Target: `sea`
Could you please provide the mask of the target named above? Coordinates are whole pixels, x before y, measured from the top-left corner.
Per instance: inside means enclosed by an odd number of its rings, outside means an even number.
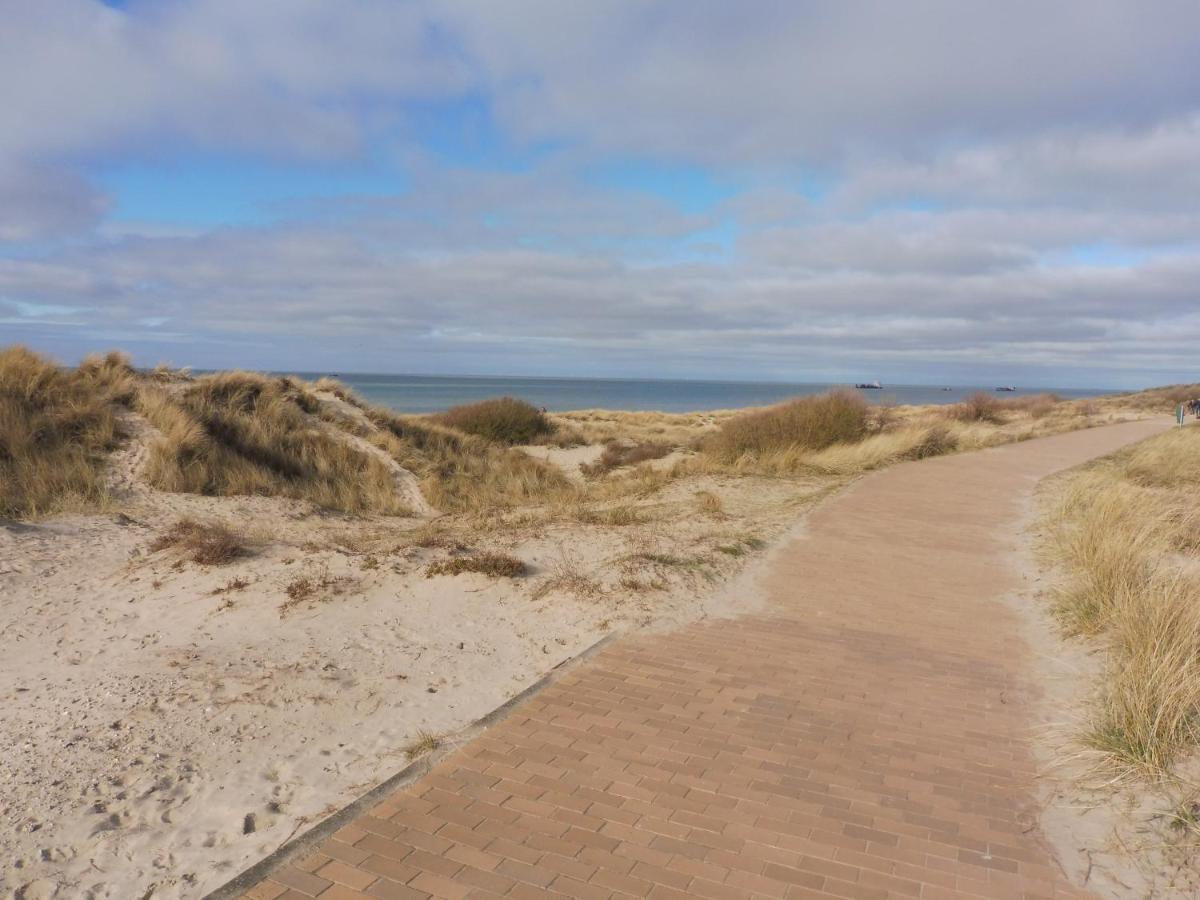
[[[309,381],[327,375],[338,379],[369,401],[403,413],[428,413],[442,411],[456,405],[504,395],[514,396],[551,411],[576,410],[598,408],[618,410],[650,410],[670,412],[705,411],[767,405],[798,396],[811,395],[850,385],[825,383],[527,377],[395,375],[353,373],[294,372]],[[994,392],[997,385],[909,385],[884,383],[881,389],[856,389],[866,400],[874,404],[906,405],[945,404],[957,402],[977,391]],[[1050,392],[1064,398],[1084,398],[1104,395],[1113,391],[1016,386],[1016,391],[996,393],[998,397],[1017,397]]]

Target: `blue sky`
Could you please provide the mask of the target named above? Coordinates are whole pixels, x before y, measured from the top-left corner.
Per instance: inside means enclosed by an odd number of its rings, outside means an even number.
[[[405,372],[1025,383],[1124,386],[1196,379],[1193,349],[1200,337],[1200,11],[1192,3],[1158,0],[1154,16],[1108,0],[990,5],[931,0],[904,11],[892,4],[776,3],[696,1],[683,19],[676,4],[617,0],[597,5],[518,0],[502,9],[481,0],[231,1],[225,0],[53,0],[6,6],[0,53],[0,342],[23,342],[70,361],[89,351],[124,346],[142,363]]]

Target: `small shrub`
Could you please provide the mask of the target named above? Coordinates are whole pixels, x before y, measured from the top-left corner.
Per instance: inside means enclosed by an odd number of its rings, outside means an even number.
[[[200,522],[186,518],[179,521],[151,544],[151,551],[156,552],[170,548],[177,548],[192,562],[202,565],[222,565],[247,554],[248,548],[243,537],[223,524]]]
[[[617,468],[664,457],[671,452],[671,447],[665,443],[650,441],[645,441],[631,444],[619,441],[610,441],[599,458],[591,464],[581,463],[580,470],[586,477],[597,477],[605,475]]]
[[[554,426],[541,410],[526,402],[513,397],[506,396],[453,407],[435,419],[442,424],[496,443],[511,445],[527,444],[554,432]]]
[[[722,462],[732,463],[744,457],[752,457],[798,448],[818,450],[837,444],[858,442],[867,434],[870,408],[864,399],[849,391],[839,390],[819,395],[799,398],[763,410],[736,416],[726,421],[704,445],[704,451]]]
[[[1001,400],[981,391],[973,394],[963,401],[948,408],[947,414],[958,420],[968,422],[976,422],[999,423],[1003,421],[1002,413],[1005,405]]]
[[[517,558],[499,553],[485,552],[469,556],[454,557],[431,563],[426,570],[426,577],[441,575],[455,575],[463,573],[477,573],[492,577],[501,577],[512,578],[524,575],[527,570],[525,563]]]

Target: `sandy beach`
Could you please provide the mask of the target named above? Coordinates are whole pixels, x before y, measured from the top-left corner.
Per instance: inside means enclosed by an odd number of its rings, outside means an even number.
[[[198,897],[409,762],[407,750],[424,734],[450,734],[499,705],[557,664],[615,630],[660,626],[753,606],[752,591],[725,597],[718,588],[828,487],[824,482],[701,476],[655,491],[653,520],[608,527],[554,514],[516,522],[448,522],[425,507],[420,515],[397,518],[330,515],[301,502],[265,497],[215,498],[155,491],[138,477],[154,430],[131,415],[131,438],[110,464],[113,511],[0,526],[0,630],[7,644],[0,666],[0,795],[6,827],[0,835],[0,895],[7,897]],[[248,540],[245,555],[225,565],[198,565],[172,549],[152,550],[156,537],[182,518],[227,522]],[[517,555],[530,570],[520,579],[494,579],[478,574],[426,577],[427,565],[468,548],[487,549]],[[572,450],[530,448],[572,472],[603,449],[587,446]],[[720,513],[696,514],[698,490],[721,496]],[[287,591],[300,578],[316,586],[311,595],[296,601]],[[639,552],[662,560],[631,560]]]
[[[4,522],[0,532],[0,628],[7,642],[0,664],[0,795],[7,827],[0,835],[0,885],[6,897],[189,898],[202,896],[409,763],[411,758],[495,708],[560,663],[613,632],[654,630],[752,611],[763,601],[755,579],[781,537],[804,527],[805,512],[864,472],[924,452],[981,446],[1145,415],[1134,407],[1026,404],[987,422],[963,422],[925,407],[891,410],[866,440],[810,454],[724,464],[696,448],[734,413],[673,416],[592,411],[555,416],[557,434],[572,434],[569,445],[539,444],[505,451],[559,474],[558,498],[445,513],[432,501],[456,502],[443,483],[419,477],[380,449],[380,418],[333,389],[307,389],[314,399],[300,422],[381,466],[403,514],[331,512],[305,500],[266,496],[209,496],[154,488],[147,474],[166,444],[143,399],[119,412],[122,438],[103,466],[104,496],[99,509]],[[200,562],[187,543],[172,543],[181,521],[224,527],[238,542],[230,558]],[[436,574],[439,566],[492,555],[520,563],[520,575]],[[195,382],[183,377],[151,386],[149,397],[184,397]]]

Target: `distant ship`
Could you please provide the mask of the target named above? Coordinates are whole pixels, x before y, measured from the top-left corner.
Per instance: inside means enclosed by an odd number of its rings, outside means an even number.
[[[1017,389],[1013,386],[1002,386],[995,388],[996,391],[1001,392],[1015,392]]]
[[[854,386],[859,389],[882,389],[882,384],[878,381],[867,383],[858,383]]]
[[[940,389],[946,392],[951,391],[954,389],[950,387],[944,387]]]

